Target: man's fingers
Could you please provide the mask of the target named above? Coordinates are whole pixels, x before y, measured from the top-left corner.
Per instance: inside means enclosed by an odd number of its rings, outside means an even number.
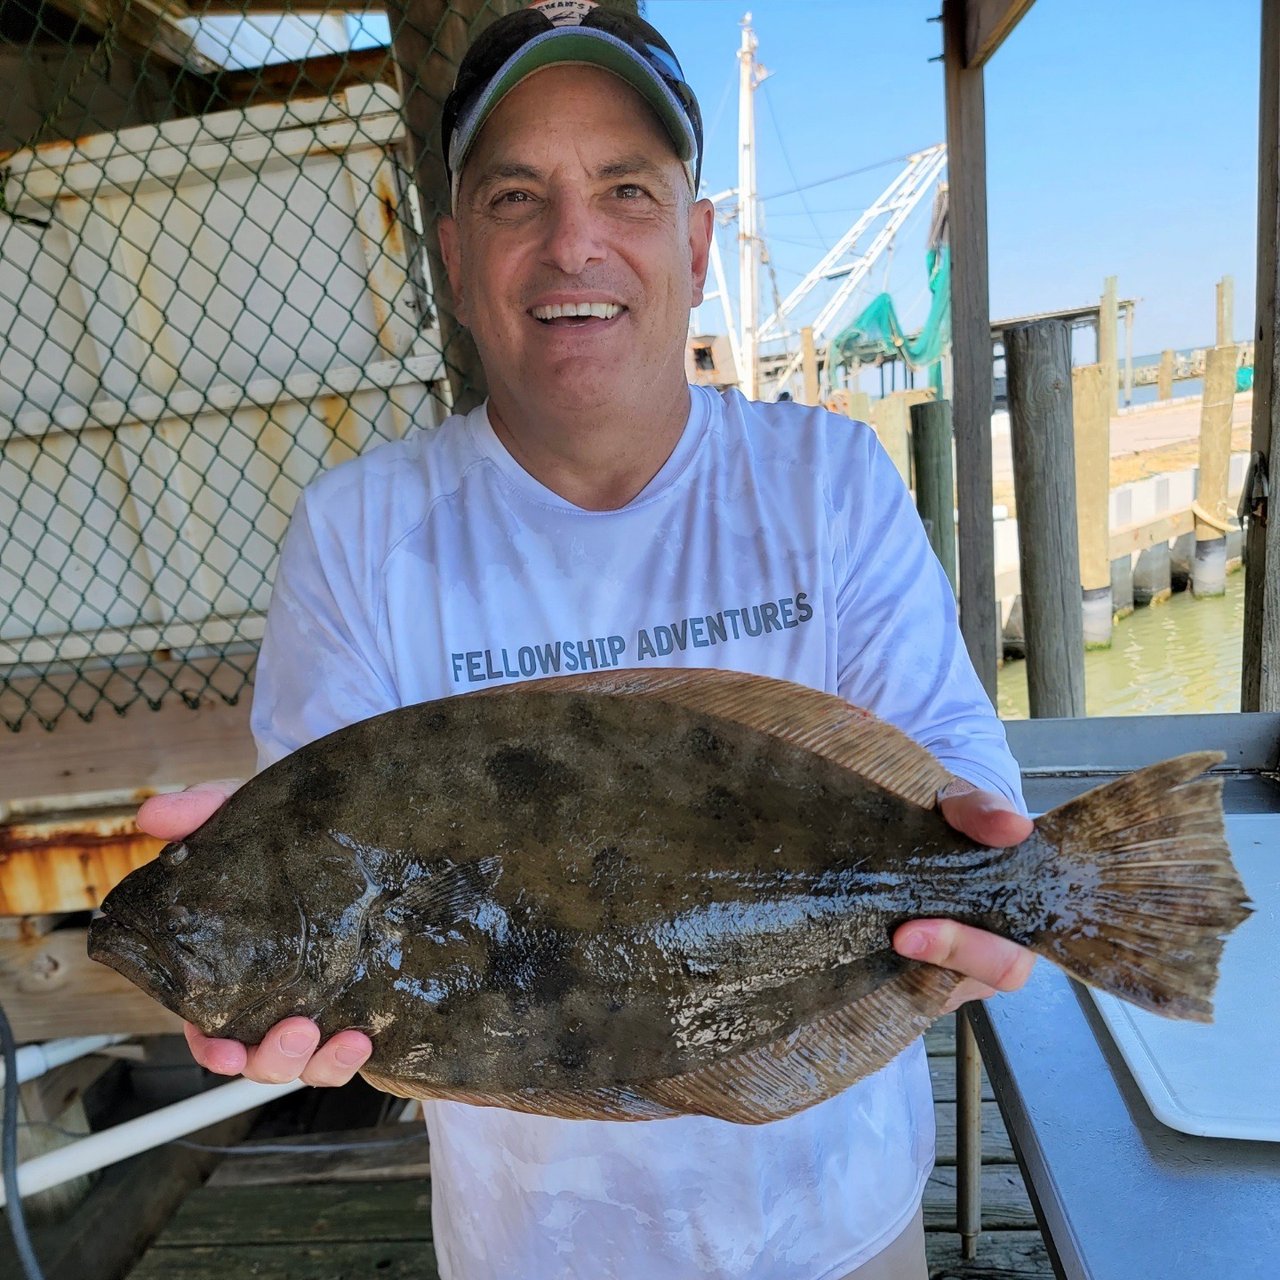
[[[184,1022],[184,1033],[194,1058],[207,1069],[221,1075],[240,1075],[264,1084],[286,1083],[299,1078],[309,1085],[328,1087],[341,1086],[350,1081],[372,1052],[372,1042],[363,1032],[348,1029],[337,1033],[321,1046],[319,1029],[308,1018],[297,1017],[286,1019],[269,1030],[260,1045],[249,1047],[233,1040],[208,1037],[192,1024]]]
[[[248,1051],[248,1061],[242,1073],[248,1078],[266,1084],[286,1083],[299,1078],[308,1064],[319,1043],[320,1033],[315,1023],[304,1017],[295,1017],[286,1019],[272,1027],[264,1037],[261,1043]]]
[[[234,1076],[241,1074],[246,1064],[247,1054],[245,1046],[233,1040],[209,1038],[192,1024],[184,1022],[184,1034],[193,1057],[202,1067],[217,1074]]]
[[[148,798],[139,809],[136,820],[139,830],[160,839],[177,840],[189,835],[205,822],[241,785],[240,780],[228,779],[201,783],[180,792],[162,794]]]
[[[949,825],[979,843],[998,848],[1002,848],[1019,843],[1030,835],[1034,824],[1026,817],[1015,810],[1007,799],[993,792],[973,790],[964,794],[947,796],[939,800],[939,809]]]
[[[372,1042],[363,1032],[347,1030],[337,1033],[317,1049],[302,1074],[302,1079],[309,1085],[334,1087],[343,1085],[350,1081],[372,1052]]]
[[[893,945],[899,954],[952,970],[998,991],[1013,991],[1023,986],[1029,977],[1035,960],[1034,954],[1022,946],[993,934],[948,920],[915,920],[902,925],[894,934]]]

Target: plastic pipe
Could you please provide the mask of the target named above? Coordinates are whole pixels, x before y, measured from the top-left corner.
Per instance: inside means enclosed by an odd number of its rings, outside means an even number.
[[[24,1197],[106,1166],[274,1100],[306,1086],[300,1080],[273,1086],[240,1079],[100,1132],[19,1165],[17,1172],[19,1193]],[[0,1190],[0,1205],[5,1201]]]
[[[22,1084],[39,1077],[56,1067],[96,1052],[105,1047],[123,1042],[131,1038],[127,1035],[97,1035],[61,1039],[39,1044],[26,1045],[17,1050],[17,1081]],[[6,1074],[4,1062],[0,1061],[0,1085],[2,1085]]]

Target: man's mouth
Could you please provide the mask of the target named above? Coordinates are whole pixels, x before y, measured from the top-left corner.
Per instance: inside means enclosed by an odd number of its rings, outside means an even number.
[[[541,305],[531,308],[530,314],[540,322],[548,325],[577,327],[600,321],[610,321],[627,309],[620,304],[609,302],[579,302]]]

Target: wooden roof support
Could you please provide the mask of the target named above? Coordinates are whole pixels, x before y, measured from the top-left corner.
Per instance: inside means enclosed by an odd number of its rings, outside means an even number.
[[[1258,209],[1257,230],[1257,286],[1251,450],[1266,462],[1274,495],[1280,474],[1280,349],[1277,345],[1277,312],[1280,307],[1280,32],[1280,0],[1263,0],[1261,30]],[[1241,707],[1247,711],[1280,711],[1280,509],[1272,507],[1267,520],[1249,520],[1245,553],[1246,580]]]
[[[991,414],[993,395],[987,235],[984,84],[981,67],[966,68],[964,57],[969,11],[964,0],[944,0],[943,17],[951,257],[953,399],[953,418],[957,457],[958,541],[961,628],[969,654],[987,692],[994,699],[996,691],[998,618],[994,590],[994,558]]]
[[[966,69],[976,69],[984,65],[1032,5],[1033,0],[966,0],[964,6],[966,13],[964,28],[964,65]]]
[[[182,0],[44,0],[51,6],[101,36],[111,35],[124,46],[140,52],[149,53],[175,66],[207,74],[218,71],[217,64],[197,51],[189,35],[176,25],[177,20],[196,17]]]

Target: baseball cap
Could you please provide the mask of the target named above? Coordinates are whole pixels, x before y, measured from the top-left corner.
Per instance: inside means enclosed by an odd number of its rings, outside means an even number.
[[[593,0],[537,0],[528,7],[495,20],[481,33],[466,52],[442,113],[443,150],[455,207],[461,167],[489,115],[506,94],[535,71],[558,64],[589,64],[613,72],[637,91],[657,114],[687,171],[695,195],[701,178],[702,124],[699,106],[672,48],[655,28],[636,16],[599,7]]]

